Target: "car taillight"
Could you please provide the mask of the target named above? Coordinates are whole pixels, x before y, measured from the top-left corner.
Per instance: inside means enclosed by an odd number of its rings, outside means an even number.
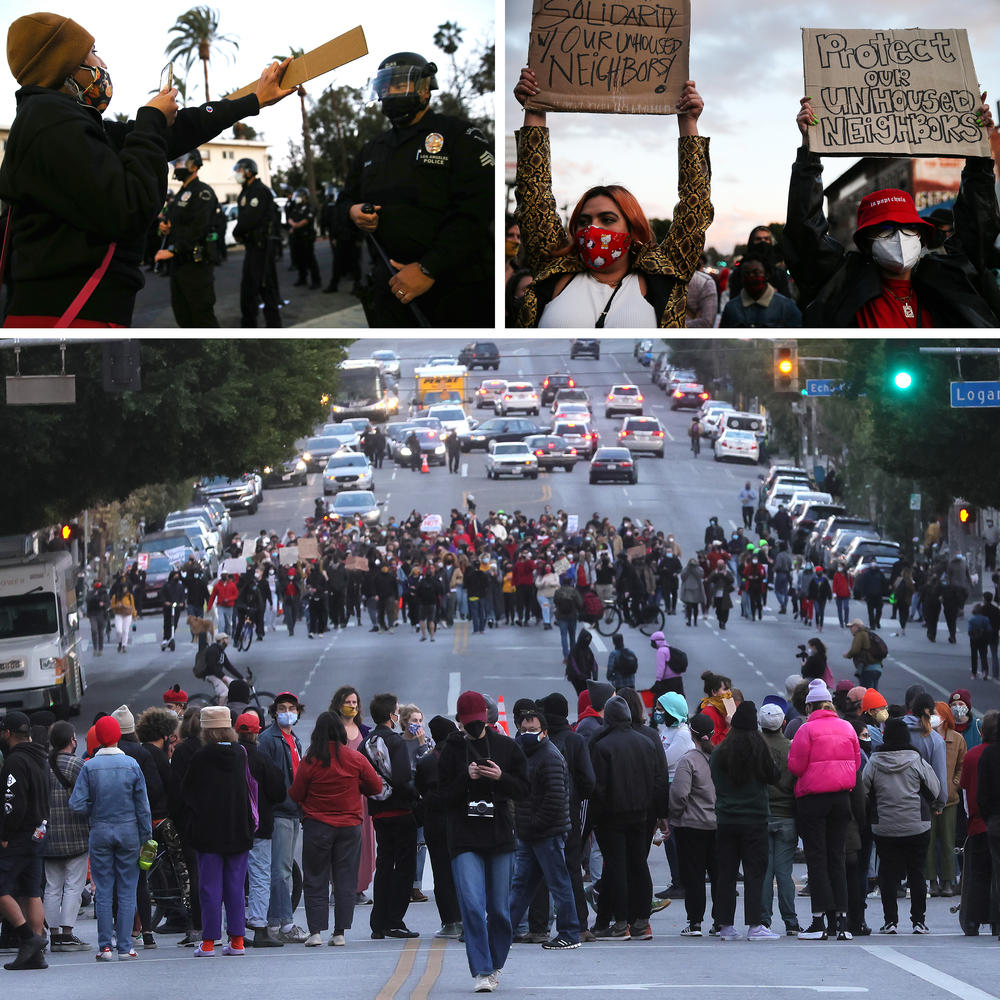
[[[505,393],[503,399],[508,400],[512,398],[512,397],[510,393]]]
[[[652,433],[654,437],[662,437],[664,436],[664,432],[662,431],[654,431]]]
[[[682,391],[678,390],[673,393],[673,394],[675,398],[680,398],[684,395]]]
[[[630,430],[623,430],[620,436],[631,436],[633,432]]]
[[[710,397],[707,393],[702,393],[697,397],[706,400]]]
[[[545,378],[547,379],[543,380],[542,387],[544,388],[548,388],[549,386],[549,379]]]
[[[637,397],[637,401],[642,402],[644,397],[640,394]]]
[[[554,449],[554,443],[548,443],[546,447],[550,450]]]
[[[567,454],[576,455],[577,453],[575,448],[571,448],[567,449]]]
[[[576,381],[571,378],[568,382],[568,387],[570,388],[574,388],[575,386],[575,382]]]
[[[623,461],[619,463],[624,467],[631,467],[632,463],[631,461]]]
[[[609,402],[613,401],[613,394],[609,394],[607,397],[607,401]]]
[[[535,454],[535,455],[540,456],[544,453],[541,449],[536,449]]]

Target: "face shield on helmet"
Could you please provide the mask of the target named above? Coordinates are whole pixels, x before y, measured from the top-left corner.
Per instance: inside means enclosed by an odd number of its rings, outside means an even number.
[[[379,103],[383,113],[393,125],[402,126],[409,122],[428,105],[431,90],[437,89],[435,74],[437,69],[435,63],[429,63],[414,54],[412,62],[391,57],[384,62],[370,82],[369,106]]]
[[[256,162],[248,158],[242,158],[234,164],[233,172],[236,176],[237,180],[241,185],[246,185],[258,174]]]

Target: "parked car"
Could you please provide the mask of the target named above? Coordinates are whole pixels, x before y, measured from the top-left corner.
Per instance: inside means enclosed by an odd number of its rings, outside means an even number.
[[[356,521],[369,525],[375,525],[380,522],[382,509],[386,502],[376,500],[374,493],[367,491],[347,491],[338,494],[327,507],[328,513],[331,519],[343,522]]]
[[[471,371],[477,367],[487,370],[489,369],[498,370],[500,363],[500,353],[496,344],[490,341],[477,341],[464,346],[458,355],[458,363],[464,365]]]
[[[194,489],[195,499],[200,502],[214,498],[220,500],[229,511],[244,510],[251,514],[256,514],[260,502],[254,477],[249,473],[236,477],[215,476],[204,477],[195,484]]]
[[[507,384],[506,380],[497,378],[482,379],[475,395],[475,409],[493,408],[495,403],[500,397],[505,389]]]
[[[599,434],[588,421],[580,420],[557,420],[552,426],[552,433],[563,438],[572,446],[576,448],[578,454],[591,458],[599,445]]]
[[[748,461],[755,464],[759,461],[760,452],[759,443],[755,435],[751,432],[725,428],[715,442],[714,460],[718,462],[729,459]]]
[[[301,486],[307,483],[308,464],[299,453],[277,464],[265,466],[262,471],[265,487],[273,487],[281,485]]]
[[[803,554],[814,563],[826,566],[826,554],[835,540],[838,539],[842,542],[841,551],[845,550],[850,540],[842,537],[851,533],[868,531],[876,538],[880,537],[872,522],[866,518],[843,515],[832,515],[818,521],[806,541]]]
[[[670,366],[665,368],[661,376],[660,384],[666,394],[669,395],[682,383],[698,383],[698,376],[693,370]]]
[[[762,486],[763,491],[770,490],[776,480],[782,477],[795,477],[804,479],[808,482],[810,479],[808,471],[802,467],[773,465],[769,469]]]
[[[188,515],[184,512],[175,511],[168,513],[164,523],[164,530],[185,529],[200,533],[205,540],[206,546],[214,549],[218,555],[222,553],[222,540],[221,535],[212,523],[202,514]]]
[[[494,405],[494,413],[499,416],[505,416],[513,412],[522,412],[532,415],[538,415],[540,408],[540,397],[533,384],[526,382],[508,382],[504,391],[496,401]]]
[[[586,338],[587,339],[579,338],[571,341],[570,352],[570,360],[583,356],[593,357],[596,361],[600,359],[600,342],[598,339]]]
[[[806,540],[818,521],[831,515],[846,513],[846,508],[839,504],[810,501],[801,501],[794,503],[789,513],[792,518],[792,551],[797,554],[803,552]]]
[[[636,484],[638,480],[636,463],[628,449],[616,447],[601,447],[596,450],[591,461],[589,476],[589,483],[595,484],[601,481],[619,481]]]
[[[162,608],[162,589],[172,571],[177,569],[187,561],[189,556],[193,554],[197,557],[194,549],[184,547],[183,552],[177,552],[178,558],[171,559],[163,552],[149,552],[147,565],[145,570],[143,612],[160,613]]]
[[[324,496],[350,489],[374,490],[374,470],[369,460],[364,454],[348,451],[332,454],[323,472],[323,492]]]
[[[605,417],[609,419],[613,414],[624,413],[642,415],[643,411],[644,398],[638,387],[632,384],[619,384],[611,387],[605,401]]]
[[[543,406],[550,406],[553,402],[558,391],[565,388],[574,388],[576,384],[575,379],[568,373],[554,373],[546,377],[541,384],[540,400]]]
[[[847,550],[856,538],[862,538],[867,540],[878,541],[881,537],[878,531],[873,528],[854,527],[837,529],[830,541],[825,547],[818,546],[819,556],[817,561],[826,568],[831,568],[843,559]]]
[[[650,365],[650,375],[652,383],[658,385],[661,377],[667,369],[669,365],[669,351],[663,350],[658,353]]]
[[[498,479],[503,475],[510,475],[525,478],[538,479],[539,463],[533,452],[524,441],[516,442],[493,442],[489,445],[486,460],[486,473],[488,479]]]
[[[526,444],[536,457],[540,469],[549,470],[562,467],[567,472],[572,472],[581,457],[573,447],[562,436],[541,434],[530,436],[524,440]]]
[[[214,549],[206,543],[204,536],[199,532],[192,531],[185,527],[148,533],[139,540],[137,553],[166,553],[180,557],[182,550],[192,550],[210,578],[214,578],[218,569],[218,556]]]
[[[633,453],[646,452],[654,454],[661,459],[664,457],[665,437],[663,428],[658,418],[649,416],[628,416],[624,420],[618,434],[618,444]]]
[[[699,420],[702,437],[713,439],[717,437],[721,428],[722,419],[726,412],[734,409],[732,404],[716,400],[709,400],[704,403],[699,411]]]
[[[633,349],[633,356],[642,366],[648,366],[651,364],[653,355],[653,341],[649,339],[644,339],[635,342]]]
[[[709,395],[701,384],[688,382],[679,383],[670,393],[671,410],[686,409],[698,409],[705,400],[709,399]]]
[[[863,564],[872,557],[885,577],[887,585],[892,582],[889,578],[892,567],[901,556],[901,547],[898,543],[882,539],[878,540],[859,538],[855,539],[848,548],[843,559],[849,579],[853,582]]]
[[[515,441],[522,440],[531,435],[536,435],[543,432],[536,422],[526,418],[510,417],[497,417],[485,421],[473,430],[467,438],[460,441],[463,453],[479,448],[486,450],[492,441]]]
[[[793,497],[796,493],[811,489],[811,485],[808,481],[798,480],[778,480],[771,491],[766,494],[764,506],[772,517],[776,514],[782,505],[789,509]]]

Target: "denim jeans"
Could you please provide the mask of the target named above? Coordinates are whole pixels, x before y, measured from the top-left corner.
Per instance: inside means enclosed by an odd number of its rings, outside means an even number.
[[[850,610],[850,597],[835,597],[839,624],[845,627],[851,619]]]
[[[217,604],[220,620],[220,627],[219,631],[223,631],[228,635],[232,635],[233,606],[223,606]]]
[[[486,612],[483,598],[477,598],[473,597],[469,599],[468,604],[474,633],[480,632],[484,632],[486,628]]]
[[[471,974],[475,976],[486,975],[503,968],[512,942],[512,926],[510,916],[510,890],[513,853],[480,854],[466,850],[452,859],[452,869],[461,912],[467,957]]]
[[[568,657],[570,650],[576,641],[577,617],[567,619],[559,618],[555,621],[559,629],[563,654],[564,658]]]
[[[456,608],[460,617],[465,618],[469,618],[469,607],[467,595],[464,586],[459,586],[455,588],[456,604]]]
[[[574,943],[579,941],[580,929],[575,902],[564,852],[566,839],[564,834],[529,842],[518,840],[514,863],[514,874],[511,892],[510,915],[512,924],[517,925],[523,918],[542,879],[557,910],[556,923],[559,934]]]
[[[268,921],[271,926],[287,926],[293,922],[293,914],[291,901],[292,887],[292,867],[300,831],[300,822],[298,818],[275,815],[271,846],[270,897],[268,911]]]
[[[140,868],[138,866],[140,843],[138,828],[135,823],[110,824],[98,823],[90,828],[89,849],[91,873],[96,889],[96,909],[99,949],[112,948],[112,932],[116,932],[119,953],[127,953],[131,947],[131,937],[136,908],[136,892]],[[117,921],[113,916],[113,904],[116,894],[118,900]]]
[[[538,599],[541,610],[543,624],[547,625],[551,624],[552,603],[552,598],[538,593]]]
[[[267,914],[270,895],[271,873],[271,838],[256,838],[249,855],[248,869],[249,875],[249,888],[246,924],[252,928],[265,928],[267,924]]]
[[[798,925],[795,904],[795,886],[791,876],[797,842],[795,820],[791,818],[772,818],[768,822],[768,862],[761,899],[761,923],[771,927],[775,878],[778,886],[778,909],[787,929]]]

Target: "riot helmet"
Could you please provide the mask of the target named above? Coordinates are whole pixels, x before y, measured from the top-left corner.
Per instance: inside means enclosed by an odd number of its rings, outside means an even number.
[[[404,126],[426,108],[429,102],[431,90],[438,89],[436,78],[437,66],[415,52],[400,52],[389,56],[381,62],[375,75],[371,80],[369,104],[380,103],[382,112],[394,126]]]
[[[173,169],[173,178],[182,184],[190,178],[192,172],[192,168],[198,169],[204,164],[200,153],[197,149],[191,151],[175,159],[172,163]]]
[[[238,160],[234,166],[233,171],[238,177],[240,183],[244,185],[259,173],[256,162],[249,158],[244,157]]]

